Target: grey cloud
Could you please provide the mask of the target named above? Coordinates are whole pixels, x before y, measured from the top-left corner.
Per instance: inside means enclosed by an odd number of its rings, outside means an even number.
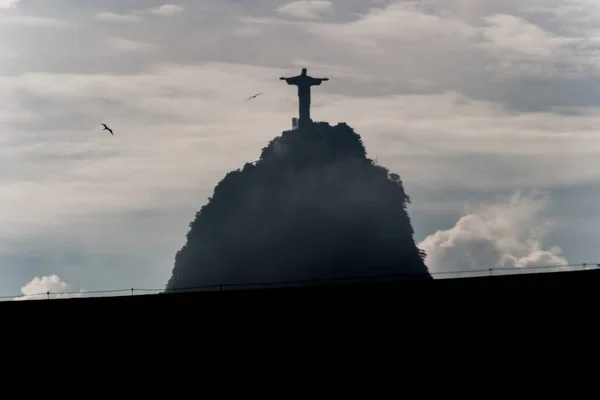
[[[574,108],[595,107],[600,106],[600,79],[595,76],[583,77],[565,80],[553,80],[524,78],[506,81],[503,85],[498,85],[492,92],[488,88],[480,85],[465,86],[462,92],[476,99],[484,99],[503,103],[513,110],[527,112],[538,112],[549,111],[560,114],[575,115],[586,112]]]
[[[396,7],[397,16],[406,15],[412,27],[401,24],[403,29],[396,29],[399,23],[398,18],[377,17],[382,21],[357,30],[367,19],[348,25],[322,24],[301,24],[265,19],[248,19],[245,23],[258,24],[264,29],[277,34],[272,41],[283,40],[299,45],[292,48],[311,55],[310,59],[326,59],[325,52],[336,58],[340,65],[351,64],[372,75],[398,80],[433,81],[432,87],[438,90],[459,90],[481,99],[489,99],[506,103],[508,107],[524,111],[543,110],[571,104],[596,105],[597,99],[572,96],[560,90],[547,91],[535,97],[536,109],[525,100],[522,105],[516,99],[530,96],[527,90],[519,88],[522,80],[568,85],[573,81],[586,85],[599,80],[595,61],[597,48],[586,35],[572,36],[558,36],[560,32],[545,31],[549,26],[538,22],[539,28],[525,10],[537,3],[532,1],[519,6],[515,3],[491,2],[471,3],[468,13],[461,11],[456,2],[441,2],[413,3],[411,7]],[[306,44],[312,42],[310,37],[316,34],[321,36],[320,49],[307,51]],[[405,45],[403,52],[398,54],[401,43],[414,37],[418,46]],[[423,36],[422,26],[434,30],[430,40]],[[370,50],[366,41],[376,39],[377,47]],[[439,37],[454,45],[440,46]],[[564,19],[561,24],[566,27],[574,22]],[[401,91],[403,87],[391,85],[393,90]],[[373,57],[377,57],[378,63],[369,62]],[[555,46],[556,51],[552,53],[549,46]],[[284,56],[293,58],[292,51]],[[362,41],[368,47],[360,48]]]

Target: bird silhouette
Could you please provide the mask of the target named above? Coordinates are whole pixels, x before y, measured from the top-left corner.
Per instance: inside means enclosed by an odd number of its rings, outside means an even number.
[[[258,93],[254,95],[249,97],[246,101],[246,102],[254,98],[255,98],[260,95],[264,93]]]
[[[104,130],[108,130],[111,134],[112,135],[114,136],[114,134],[111,128],[109,128],[106,124],[102,123],[101,125],[105,126],[104,127],[103,131]]]

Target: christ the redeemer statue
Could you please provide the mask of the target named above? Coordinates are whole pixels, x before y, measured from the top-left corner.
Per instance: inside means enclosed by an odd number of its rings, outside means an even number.
[[[288,85],[294,85],[298,87],[299,109],[299,126],[300,128],[308,126],[312,122],[310,116],[311,92],[311,86],[319,86],[324,81],[328,81],[328,78],[314,78],[307,75],[307,69],[303,67],[301,75],[289,78],[281,77],[280,80],[285,80]]]

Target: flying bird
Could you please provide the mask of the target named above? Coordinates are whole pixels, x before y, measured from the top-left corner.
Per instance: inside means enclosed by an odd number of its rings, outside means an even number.
[[[103,131],[104,130],[107,130],[112,134],[110,135],[114,135],[112,129],[107,126],[106,124],[102,123],[102,124],[104,127]]]
[[[258,93],[254,95],[249,97],[246,101],[246,102],[254,98],[255,98],[260,95],[264,93]]]

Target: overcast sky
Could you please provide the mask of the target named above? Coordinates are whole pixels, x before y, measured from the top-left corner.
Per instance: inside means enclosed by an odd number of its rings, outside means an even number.
[[[261,148],[287,128],[298,110],[296,92],[277,77],[296,75],[305,66],[313,76],[331,79],[313,91],[312,119],[350,124],[362,137],[370,156],[400,175],[412,200],[409,211],[418,244],[430,254],[426,262],[433,273],[464,270],[598,261],[597,234],[600,216],[595,213],[600,191],[600,4],[597,0],[473,0],[374,1],[183,0],[172,4],[151,0],[0,0],[0,297],[50,290],[95,290],[137,287],[163,288],[171,272],[175,253],[184,243],[188,225],[224,174],[258,158]],[[114,128],[115,137],[101,131],[101,121]],[[245,104],[244,99],[258,91],[265,94]]]

